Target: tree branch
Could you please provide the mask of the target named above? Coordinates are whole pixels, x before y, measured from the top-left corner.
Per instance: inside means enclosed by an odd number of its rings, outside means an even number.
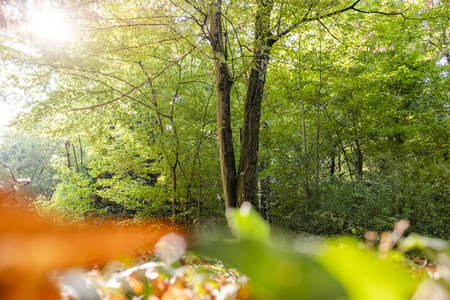
[[[360,0],[356,0],[353,4],[345,8],[328,13],[327,14],[311,18],[307,18],[310,12],[312,7],[311,7],[301,20],[293,24],[285,30],[280,33],[276,35],[272,38],[275,42],[286,35],[299,26],[304,23],[312,21],[319,21],[326,18],[351,10],[361,13],[370,14],[378,14],[387,16],[400,15],[405,19],[416,19],[414,18],[405,17],[404,13],[411,8],[411,6],[401,12],[393,12],[387,13],[389,12],[373,11],[364,11],[356,8],[356,5],[362,1]]]
[[[338,39],[329,29],[320,19],[316,20],[322,25],[331,36],[339,42],[343,44],[343,42]]]
[[[351,5],[345,8],[335,11],[329,13],[322,16],[320,16],[313,18],[309,18],[307,17],[311,11],[312,7],[311,5],[308,11],[301,20],[293,24],[288,28],[274,37],[275,42],[276,41],[288,34],[294,29],[298,27],[300,25],[306,22],[311,21],[317,20],[325,18],[342,13],[346,11],[354,9],[354,7],[362,0],[357,0]]]

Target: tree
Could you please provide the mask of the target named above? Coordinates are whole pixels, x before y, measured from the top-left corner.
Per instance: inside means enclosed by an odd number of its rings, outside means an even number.
[[[373,4],[364,4],[359,0],[351,2],[343,1],[330,1],[306,3],[290,3],[260,0],[245,4],[241,3],[232,4],[218,0],[205,6],[196,2],[186,1],[195,11],[191,15],[202,29],[206,39],[210,42],[214,56],[216,80],[217,102],[217,122],[222,175],[226,207],[240,206],[243,202],[248,201],[257,207],[257,185],[258,179],[257,172],[261,111],[261,107],[267,72],[272,49],[275,44],[297,30],[306,23],[337,16],[345,12],[353,12],[366,14],[403,15],[404,3],[388,8],[388,12],[377,8],[386,9],[383,5],[377,7]],[[249,50],[250,63],[245,67],[250,70],[248,76],[245,100],[243,106],[243,122],[240,134],[240,147],[239,166],[236,172],[234,149],[231,125],[231,90],[235,82],[239,77],[234,68],[234,59],[230,45],[230,39],[237,39],[234,44],[242,46],[240,35],[245,34],[246,30],[253,32],[254,36],[251,41],[253,49]],[[235,8],[238,13],[254,14],[254,22],[251,28],[243,28],[240,32],[227,12]],[[231,30],[224,30],[227,24]],[[193,16],[196,11],[199,16]]]
[[[56,146],[55,142],[50,139],[19,132],[9,131],[2,134],[0,138],[0,160],[6,164],[1,167],[1,185],[5,192],[11,192],[16,189],[19,191],[17,195],[19,202],[30,202],[40,195],[51,197],[52,191],[58,182],[54,177],[57,171],[51,165],[51,160],[54,155],[61,154]],[[14,181],[20,178],[26,178],[30,182],[25,190],[18,187],[25,185]]]
[[[304,215],[315,221],[301,229],[330,231],[319,228],[329,216],[353,228],[363,228],[365,211],[378,212],[371,204],[376,195],[388,200],[388,194],[379,194],[373,189],[381,182],[390,190],[389,181],[379,179],[387,176],[391,159],[405,170],[418,166],[412,161],[421,161],[431,167],[431,160],[420,160],[425,145],[438,145],[439,151],[431,151],[434,158],[445,160],[447,123],[436,121],[448,115],[445,108],[446,92],[441,88],[449,79],[439,74],[445,67],[433,66],[447,43],[442,37],[446,24],[430,17],[430,24],[422,21],[429,16],[445,16],[446,9],[442,7],[429,9],[420,3],[367,1],[290,1],[175,1],[169,2],[135,1],[124,10],[125,2],[97,1],[78,6],[66,6],[77,24],[74,36],[63,44],[53,44],[32,39],[17,39],[33,49],[31,53],[5,43],[2,54],[8,61],[20,62],[31,71],[23,79],[42,94],[32,94],[31,111],[22,117],[22,123],[76,146],[60,161],[67,165],[69,155],[71,166],[67,179],[69,196],[87,189],[92,192],[81,195],[82,202],[109,201],[125,205],[132,213],[170,215],[187,222],[212,208],[218,211],[250,201],[270,220],[282,219],[291,227]],[[87,169],[83,179],[74,173],[81,154],[75,142],[79,136],[83,142],[83,160]],[[220,165],[225,203],[218,188]],[[154,186],[148,184],[150,174],[159,174]],[[356,218],[349,209],[356,206],[361,209]],[[432,35],[431,24],[439,27],[439,34]],[[401,175],[390,175],[395,183]],[[436,194],[445,195],[444,188]]]

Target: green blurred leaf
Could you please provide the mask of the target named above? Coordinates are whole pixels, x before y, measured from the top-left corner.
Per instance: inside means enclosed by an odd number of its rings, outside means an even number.
[[[272,299],[341,299],[345,297],[345,291],[336,279],[311,255],[294,251],[284,245],[272,245],[252,240],[241,240],[237,241],[216,241],[206,245],[193,247],[193,251],[200,255],[216,258],[236,268],[249,277],[251,286],[253,291],[253,299],[259,299],[263,300]]]
[[[270,235],[270,227],[256,211],[252,208],[250,203],[246,202],[238,209],[229,209],[227,212],[227,216],[230,229],[234,237],[238,239],[248,239],[260,241],[269,241]]]
[[[416,248],[423,250],[432,250],[442,252],[446,252],[450,255],[450,242],[444,240],[433,238],[426,237],[415,234],[411,234],[400,244],[400,248],[403,252],[411,249]]]
[[[442,289],[442,293],[446,293],[445,294],[447,298],[450,297],[450,243],[449,241],[433,238],[426,237],[415,234],[410,234],[407,238],[403,240],[399,246],[402,251],[406,251],[415,248],[423,250],[432,261],[436,262],[439,266],[442,275],[437,282],[433,283],[438,285]]]
[[[359,247],[356,240],[349,238],[342,238],[329,243],[327,251],[320,259],[331,273],[336,276],[348,291],[350,300],[377,300],[381,299],[386,300],[390,300],[411,299],[419,282],[417,279],[412,278],[408,272],[390,265],[388,262],[381,260],[375,255],[367,251],[365,247]]]

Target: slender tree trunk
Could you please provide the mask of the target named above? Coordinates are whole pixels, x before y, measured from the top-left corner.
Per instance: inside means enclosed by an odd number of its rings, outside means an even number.
[[[342,152],[344,156],[345,161],[347,165],[348,171],[349,169],[349,175],[352,182],[353,180],[352,167],[351,167],[349,159],[345,150],[345,148],[343,144],[338,131],[336,129],[336,133],[338,137],[339,144],[341,148]]]
[[[67,164],[69,169],[71,169],[70,151],[70,140],[67,140],[65,143],[66,152],[67,160]]]
[[[174,218],[176,214],[176,203],[177,197],[176,193],[177,189],[177,181],[176,170],[178,162],[178,153],[175,154],[176,157],[174,165],[171,167],[172,185],[172,217]]]
[[[319,86],[318,90],[317,107],[317,119],[316,142],[316,169],[315,188],[315,192],[316,202],[318,201],[319,195],[319,179],[320,165],[319,152],[320,132],[321,110],[321,99],[322,77],[322,49],[321,42],[320,40],[319,51],[319,69],[320,67],[319,76]],[[316,207],[315,203],[313,206]]]
[[[197,220],[199,226],[201,221],[200,214],[201,203],[202,191],[202,184],[201,167],[201,162],[200,157],[198,161],[199,171],[199,180],[198,187],[197,204]]]
[[[223,188],[226,208],[237,207],[237,187],[236,166],[232,132],[231,127],[231,90],[233,83],[227,64],[227,55],[223,39],[222,25],[221,0],[213,1],[211,6],[212,12],[210,18],[210,41],[212,46],[214,58],[216,85],[217,113],[217,120],[218,140],[220,159]]]
[[[80,150],[80,165],[82,168],[83,164],[83,150],[81,140],[79,136],[78,137],[79,144]]]
[[[334,174],[335,176],[336,164],[336,153],[335,148],[333,148],[330,159],[331,160],[330,165],[330,177],[333,178]]]
[[[339,148],[336,148],[338,149],[335,151],[337,151],[338,167],[338,173],[340,174],[342,170],[341,167],[341,158],[339,150]],[[338,144],[337,146],[338,147]]]
[[[262,55],[258,58],[259,64],[250,73],[249,83],[244,111],[244,123],[241,132],[241,143],[240,160],[238,174],[238,200],[239,206],[246,201],[251,203],[257,208],[257,167],[259,147],[260,119],[262,97],[269,56]]]
[[[72,144],[72,148],[75,161],[77,170],[77,172],[80,172],[80,170],[77,157],[75,148],[74,144]]]
[[[258,207],[258,180],[257,167],[259,147],[259,141],[261,110],[261,106],[267,70],[271,49],[276,40],[270,39],[270,16],[273,6],[270,1],[258,1],[258,5],[255,22],[255,26],[254,65],[251,69],[248,84],[244,107],[244,123],[241,132],[241,143],[240,160],[238,173],[237,192],[238,202],[239,206],[246,201],[250,202],[254,207]]]
[[[311,192],[309,186],[309,159],[307,147],[306,130],[306,123],[305,112],[304,99],[302,81],[301,71],[299,65],[299,82],[301,106],[302,122],[302,133],[303,153],[304,151],[303,157],[304,179],[305,197],[308,201],[311,195]],[[300,61],[300,46],[299,48],[299,63]]]
[[[355,140],[356,148],[356,167],[358,178],[361,178],[363,174],[363,153],[361,149],[359,140],[357,139]]]

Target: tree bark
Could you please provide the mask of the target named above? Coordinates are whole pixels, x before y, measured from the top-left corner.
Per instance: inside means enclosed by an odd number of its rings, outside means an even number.
[[[258,7],[255,20],[255,30],[254,61],[250,73],[244,107],[244,121],[241,133],[241,143],[239,168],[237,174],[231,127],[230,94],[233,83],[233,79],[230,73],[227,62],[227,56],[222,29],[222,23],[221,0],[217,0],[211,4],[210,23],[210,41],[213,49],[216,81],[217,116],[218,139],[221,169],[226,208],[239,206],[246,201],[251,202],[256,208],[258,203],[258,185],[257,164],[258,160],[261,105],[271,49],[276,40],[271,38],[270,25],[270,16],[273,6],[272,1],[258,1]]]
[[[176,208],[177,192],[177,179],[176,170],[178,162],[178,153],[175,153],[175,162],[173,166],[171,167],[172,187],[172,216],[175,221],[176,212]]]
[[[363,172],[363,153],[361,149],[359,140],[357,139],[355,140],[356,150],[356,167],[358,178],[362,178]]]
[[[243,202],[247,201],[257,207],[258,201],[258,176],[257,172],[261,110],[261,106],[268,64],[272,47],[276,41],[285,36],[303,23],[330,17],[351,10],[358,10],[354,7],[361,1],[356,0],[350,5],[344,8],[321,15],[312,16],[309,11],[303,18],[282,30],[280,17],[276,26],[278,32],[274,35],[271,31],[270,19],[273,6],[273,0],[256,0],[256,12],[255,17],[253,61],[249,77],[244,107],[244,121],[241,131],[240,139],[241,143],[239,167],[237,174],[231,127],[230,100],[230,93],[234,80],[227,63],[227,52],[222,23],[222,0],[211,0],[209,6],[209,11],[206,15],[209,19],[209,33],[208,37],[212,47],[214,58],[216,85],[218,140],[223,187],[226,208],[240,206]],[[319,165],[317,160],[316,169],[316,196],[318,196],[318,181]],[[319,90],[318,109],[319,107],[317,133],[320,129],[320,92]],[[204,24],[201,20],[197,20],[202,29]],[[306,183],[307,193],[309,197],[308,184]],[[201,8],[193,6],[199,12]]]
[[[236,191],[237,185],[235,156],[233,144],[233,139],[231,127],[231,94],[230,94],[233,83],[227,64],[227,54],[224,43],[222,29],[222,14],[221,10],[222,0],[216,0],[211,5],[212,11],[210,15],[210,40],[214,56],[215,76],[216,80],[217,118],[218,141],[220,158],[222,181],[226,208],[237,207],[237,195]]]
[[[309,158],[307,146],[306,129],[306,114],[304,102],[303,87],[301,70],[299,65],[299,82],[300,96],[301,104],[302,126],[302,134],[303,152],[304,152],[303,156],[304,178],[305,197],[308,203],[311,195],[311,192],[309,186]],[[300,44],[299,46],[299,52],[298,59],[300,63]]]
[[[316,208],[319,200],[319,183],[320,161],[319,151],[320,133],[321,111],[321,100],[322,78],[322,42],[320,39],[319,50],[319,69],[320,67],[319,76],[319,83],[317,99],[317,119],[316,142],[316,163],[315,186],[315,202],[310,204],[312,209]],[[319,32],[320,34],[320,27]]]
[[[259,147],[260,120],[261,114],[261,106],[267,70],[271,49],[276,40],[271,38],[270,27],[270,16],[273,6],[271,1],[258,1],[258,9],[256,14],[255,25],[254,66],[252,66],[249,78],[246,97],[244,107],[244,121],[241,133],[241,139],[240,160],[238,173],[237,192],[238,204],[239,206],[246,201],[251,203],[254,207],[258,207],[258,180],[257,167]]]
[[[66,154],[67,158],[67,165],[70,170],[71,168],[70,151],[70,140],[66,140],[68,141],[65,141]]]
[[[72,142],[72,148],[75,161],[77,170],[77,172],[80,172],[80,167],[79,169],[78,161],[75,148],[74,144]]]
[[[80,166],[83,167],[83,150],[81,140],[79,136],[78,135],[78,139],[80,150]]]

